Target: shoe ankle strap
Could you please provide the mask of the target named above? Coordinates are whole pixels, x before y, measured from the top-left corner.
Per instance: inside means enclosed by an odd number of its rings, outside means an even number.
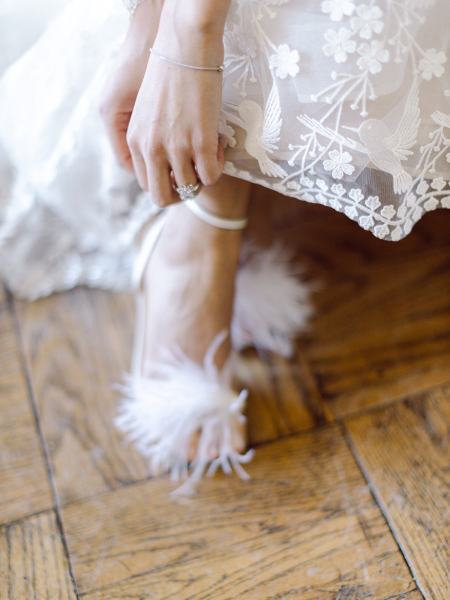
[[[193,199],[189,199],[183,203],[199,218],[208,224],[215,227],[228,230],[244,230],[248,223],[248,218],[236,219],[223,218],[211,213],[202,207]]]

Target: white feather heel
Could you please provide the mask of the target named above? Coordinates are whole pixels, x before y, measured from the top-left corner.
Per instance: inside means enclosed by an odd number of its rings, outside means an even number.
[[[303,282],[292,269],[292,261],[288,250],[278,243],[267,249],[262,249],[252,253],[240,268],[237,275],[234,311],[231,334],[233,346],[238,351],[248,346],[277,353],[286,357],[291,357],[293,352],[293,342],[297,334],[305,330],[314,312],[311,300],[311,293],[315,286]]]
[[[246,390],[236,393],[230,385],[233,359],[231,355],[225,366],[219,371],[213,361],[216,353],[227,337],[227,331],[217,334],[205,356],[203,365],[198,365],[179,350],[167,351],[163,360],[150,363],[145,358],[145,337],[149,327],[147,311],[146,292],[142,288],[143,274],[165,224],[166,211],[155,214],[149,226],[135,266],[135,280],[141,289],[137,296],[136,326],[131,374],[122,388],[124,396],[120,406],[116,424],[148,459],[152,475],[169,472],[173,479],[187,478],[185,482],[175,493],[190,494],[195,492],[196,486],[206,471],[211,475],[220,467],[226,474],[235,471],[243,480],[249,477],[242,465],[250,461],[253,455],[251,450],[243,454],[238,451],[240,444],[242,427],[245,423],[244,411],[247,394]],[[192,203],[190,207],[198,217],[215,226],[227,229],[242,229],[247,221],[222,219],[208,213],[196,205],[194,211]],[[195,459],[189,460],[190,444],[197,433],[198,439]]]
[[[185,494],[195,493],[196,486],[206,471],[211,476],[220,466],[227,475],[234,469],[243,480],[250,477],[241,465],[249,462],[254,454],[252,450],[242,454],[236,450],[241,428],[245,423],[244,409],[247,396],[246,389],[236,394],[228,384],[229,363],[221,372],[214,365],[214,355],[227,336],[225,331],[216,337],[206,355],[203,366],[196,364],[180,351],[167,354],[166,361],[151,364],[154,377],[130,376],[123,388],[125,397],[116,424],[149,460],[152,474],[157,475],[168,471],[174,481],[186,476],[186,482],[175,492]],[[197,454],[194,460],[189,463],[188,454],[191,441],[197,432],[199,434]]]

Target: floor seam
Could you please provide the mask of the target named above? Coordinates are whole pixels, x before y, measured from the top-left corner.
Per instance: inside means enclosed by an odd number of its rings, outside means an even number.
[[[55,506],[53,505],[45,509],[39,510],[5,522],[0,523],[0,531],[3,529],[19,525],[24,522],[29,520],[55,511]]]
[[[363,410],[340,417],[333,420],[329,421],[300,430],[283,434],[276,438],[251,444],[250,448],[263,448],[269,445],[289,439],[303,436],[322,431],[332,427],[341,428],[345,426],[345,421],[365,415],[370,414],[387,409],[403,402],[412,396],[406,395],[382,405],[369,407],[367,410]],[[119,483],[116,487],[112,487],[95,494],[60,503],[61,507],[65,509],[115,492],[124,489],[131,487],[145,484],[154,480],[160,480],[163,478],[147,476],[147,477]],[[450,381],[424,390],[420,393],[426,393],[434,389],[438,389],[444,385],[449,385]]]
[[[44,463],[54,504],[52,510],[54,511],[56,522],[68,568],[69,576],[75,596],[79,600],[80,597],[73,569],[68,545],[61,516],[61,505],[57,491],[52,469],[50,454],[41,425],[39,412],[30,371],[28,365],[20,321],[14,299],[12,295],[7,288],[5,290],[7,301],[13,321],[17,341],[18,353],[18,357],[27,390],[27,396],[32,413],[36,430],[39,438],[41,452],[43,456]]]
[[[361,475],[366,482],[372,498],[378,508],[383,519],[401,555],[415,585],[418,591],[424,600],[428,600],[415,574],[413,567],[408,558],[407,553],[404,549],[395,529],[391,524],[391,519],[389,518],[388,511],[377,490],[375,485],[371,480],[369,472],[365,467],[351,439],[351,436],[344,422],[339,422],[342,436],[350,452]]]
[[[391,408],[404,402],[409,399],[418,398],[433,391],[438,390],[444,387],[450,386],[450,380],[446,380],[446,381],[426,387],[417,392],[410,393],[394,398],[389,401],[379,404],[368,406],[366,409],[362,408],[337,417],[332,422],[339,423],[366,415],[371,415],[382,410]]]

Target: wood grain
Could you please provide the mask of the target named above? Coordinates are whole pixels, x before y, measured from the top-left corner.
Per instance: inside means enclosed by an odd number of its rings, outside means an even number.
[[[129,598],[261,599],[298,597],[307,600],[339,598],[400,598],[416,589],[407,567],[338,429],[328,428],[281,441],[259,449],[255,461],[248,467],[253,479],[246,483],[222,475],[203,483],[200,494],[194,498],[173,499],[167,495],[173,485],[162,479],[134,485],[66,507],[63,511],[63,519],[76,577],[81,591],[91,600]]]
[[[131,297],[111,294],[100,291],[78,289],[68,293],[61,294],[30,304],[20,303],[18,309],[29,369],[41,416],[41,423],[48,445],[56,483],[62,503],[67,503],[119,487],[125,483],[144,479],[149,475],[146,464],[133,448],[127,445],[113,425],[120,394],[114,387],[121,379],[128,366],[131,343],[133,310]],[[249,436],[251,444],[264,442],[323,423],[326,419],[323,404],[315,388],[314,379],[307,373],[307,366],[269,357],[259,361],[251,351],[245,358],[246,381],[250,384],[251,396],[249,404]]]
[[[247,351],[246,375],[251,392],[248,410],[250,439],[255,444],[292,436],[260,448],[249,469],[254,479],[247,484],[222,476],[204,483],[199,497],[176,502],[167,495],[173,486],[165,479],[146,480],[147,468],[141,457],[125,443],[112,424],[119,395],[113,388],[129,364],[133,311],[130,297],[80,289],[31,304],[17,303],[29,375],[37,400],[41,427],[47,443],[75,572],[83,598],[113,600],[155,598],[243,599],[359,600],[365,598],[415,600],[422,597],[396,543],[393,532],[427,598],[440,600],[447,561],[442,544],[446,503],[445,427],[448,422],[448,385],[450,374],[450,211],[430,212],[403,242],[392,244],[375,239],[346,218],[326,208],[296,203],[296,224],[288,217],[283,236],[294,244],[309,279],[323,282],[315,298],[317,313],[312,330],[298,339],[298,355],[291,361]],[[53,514],[27,516],[53,506],[28,400],[10,310],[2,297],[0,307],[0,521],[20,520],[0,530],[0,560],[8,555],[7,578],[0,578],[0,598],[45,598],[43,558],[35,548],[55,543],[59,559],[53,559],[60,588],[64,590],[65,570]],[[352,448],[364,471],[364,479],[337,426],[324,424],[347,417]],[[51,599],[70,597],[53,585],[49,575]]]
[[[299,340],[299,349],[315,377],[320,395],[335,418],[341,418],[353,413],[400,399],[420,390],[426,390],[450,381],[450,216],[443,211],[428,215],[408,238],[395,244],[384,242],[357,230],[356,225],[338,216],[305,210],[305,217],[290,233],[297,245],[299,258],[306,266],[311,277],[323,283],[315,298],[317,311],[310,337]]]
[[[281,357],[262,353],[259,355],[254,351],[249,350],[241,356],[239,370],[240,375],[239,380],[250,392],[247,408],[249,444],[253,445],[275,440],[288,435],[319,426],[334,418],[321,398],[314,379],[308,366],[300,355],[289,361]]]
[[[0,285],[0,524],[52,507],[52,500],[44,460],[29,401],[24,377],[19,360],[19,350],[11,312],[5,298],[3,290]]]
[[[49,511],[0,528],[0,599],[5,600],[75,600],[75,594],[69,574],[68,566],[60,539],[53,511]]]
[[[59,496],[63,503],[94,495],[119,486],[127,482],[147,477],[147,468],[141,456],[132,448],[125,445],[113,424],[120,392],[113,386],[119,383],[128,366],[131,333],[132,307],[130,297],[82,289],[58,295],[30,304],[21,304],[19,308],[20,319],[28,363],[41,416],[41,425],[47,441]]]
[[[305,353],[316,376],[322,396],[329,404],[336,417],[340,418],[353,412],[402,398],[415,391],[429,389],[450,380],[450,253],[430,252],[424,261],[410,259],[398,265],[374,269],[367,272],[365,285],[352,286],[348,282],[346,293],[327,312],[323,312],[315,330],[314,340]]]
[[[450,386],[438,390],[418,395],[400,404],[349,420],[347,426],[359,459],[372,485],[378,501],[383,509],[391,527],[400,543],[421,588],[427,598],[435,600],[448,600],[450,596],[450,508],[449,501],[450,479]]]

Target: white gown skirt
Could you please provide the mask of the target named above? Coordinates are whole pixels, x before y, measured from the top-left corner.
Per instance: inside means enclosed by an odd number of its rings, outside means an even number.
[[[449,45],[450,1],[441,0],[233,0],[225,32],[225,61],[223,102],[220,130],[227,142],[225,173],[271,188],[284,195],[332,207],[381,239],[396,241],[405,237],[426,211],[450,207],[450,76]],[[0,273],[17,295],[33,298],[82,283],[116,289],[129,287],[134,235],[152,210],[151,200],[139,192],[135,180],[116,165],[98,113],[99,97],[126,31],[128,16],[119,0],[57,0],[26,1],[4,0],[0,13]]]

